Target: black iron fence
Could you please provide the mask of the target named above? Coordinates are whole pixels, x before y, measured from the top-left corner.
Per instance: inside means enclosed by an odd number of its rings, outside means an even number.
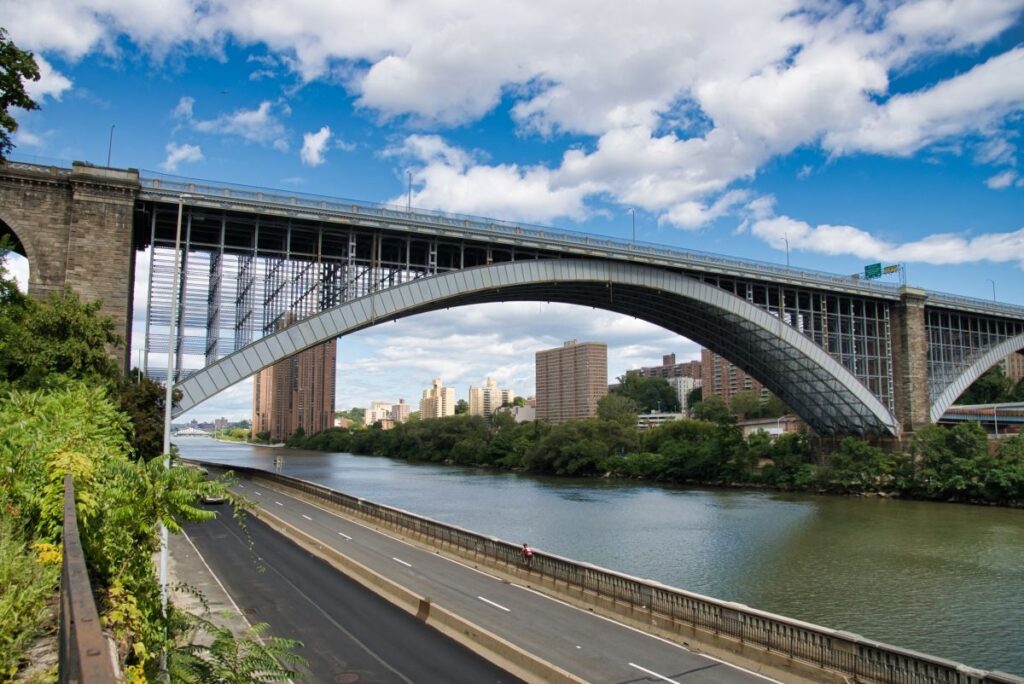
[[[614,612],[644,617],[646,624],[658,624],[665,631],[677,633],[693,628],[847,676],[851,681],[893,684],[1024,684],[1024,677],[976,669],[956,662],[879,642],[846,632],[835,630],[674,588],[550,554],[534,552],[527,571],[540,582],[582,600],[612,608]],[[255,468],[231,467],[237,472],[268,480],[313,499],[335,506],[352,515],[492,567],[525,569],[520,546],[329,489],[321,485],[285,475]],[[225,468],[215,463],[201,463],[208,467]]]
[[[86,567],[84,554],[78,531],[73,481],[70,474],[64,477],[64,495],[63,547],[60,592],[59,625],[59,681],[63,684],[105,684],[117,681],[110,652],[103,634]]]

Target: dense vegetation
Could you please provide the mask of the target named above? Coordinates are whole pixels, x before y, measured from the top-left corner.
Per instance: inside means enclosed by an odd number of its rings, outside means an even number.
[[[1024,379],[1019,380],[1016,384],[1007,376],[1002,364],[997,364],[982,374],[957,400],[956,404],[981,404],[1011,402],[1024,402]]]
[[[933,425],[916,433],[908,455],[889,452],[854,438],[846,438],[835,452],[821,458],[813,455],[805,435],[793,433],[774,438],[760,432],[745,440],[726,409],[713,420],[680,420],[646,431],[636,430],[636,403],[616,394],[602,400],[597,418],[552,425],[541,422],[515,423],[509,415],[498,414],[489,422],[480,417],[464,415],[401,424],[387,431],[376,428],[350,430],[337,428],[309,436],[295,434],[287,446],[393,457],[410,460],[490,467],[556,475],[640,478],[659,482],[759,486],[834,493],[877,493],[943,500],[1012,504],[1024,502],[1024,441],[1020,436],[1004,440],[991,452],[985,432],[975,424],[961,424],[951,429]]]
[[[27,298],[6,274],[4,244],[0,244],[0,581],[0,680],[8,681],[24,666],[24,653],[40,635],[55,631],[53,614],[61,556],[64,474],[74,475],[78,521],[89,575],[105,629],[114,636],[120,661],[130,682],[144,682],[157,678],[158,655],[167,649],[176,665],[174,681],[210,681],[195,658],[215,661],[219,653],[231,650],[217,633],[219,652],[189,644],[190,637],[206,623],[172,608],[164,615],[152,558],[159,548],[160,523],[176,533],[182,521],[202,521],[214,514],[193,505],[203,494],[226,495],[225,482],[207,481],[201,470],[163,466],[162,449],[164,389],[139,375],[124,379],[107,351],[121,344],[109,320],[98,315],[99,303],[83,303],[69,290],[41,302]],[[261,643],[233,645],[244,657],[220,672],[235,672],[268,654]],[[236,676],[215,681],[256,681]],[[290,645],[273,641],[271,648]],[[281,677],[288,672],[277,664]]]

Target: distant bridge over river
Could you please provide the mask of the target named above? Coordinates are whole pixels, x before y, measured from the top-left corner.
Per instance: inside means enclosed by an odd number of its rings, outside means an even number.
[[[988,368],[1024,345],[1024,307],[825,273],[562,230],[444,213],[74,164],[71,169],[11,162],[0,168],[0,233],[12,234],[30,264],[30,292],[40,297],[69,284],[87,298],[98,298],[128,337],[131,326],[132,284],[136,252],[149,247],[149,280],[146,356],[175,350],[182,368],[195,370],[176,382],[184,395],[177,416],[273,362],[326,340],[421,312],[475,303],[507,301],[563,302],[610,310],[644,319],[698,342],[735,363],[775,393],[820,434],[903,434],[939,419],[959,395]],[[180,305],[172,311],[171,289],[180,224]],[[290,313],[301,321],[281,331],[281,324]],[[167,336],[172,318],[178,320],[176,340]]]

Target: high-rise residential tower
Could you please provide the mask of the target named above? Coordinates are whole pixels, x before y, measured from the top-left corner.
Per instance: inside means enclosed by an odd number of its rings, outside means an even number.
[[[424,390],[420,403],[420,419],[437,418],[454,415],[456,401],[454,388],[444,388],[441,378],[434,378],[431,388]]]
[[[705,399],[711,395],[719,396],[728,404],[732,396],[738,392],[745,391],[753,391],[761,397],[767,396],[767,392],[760,382],[750,376],[740,368],[719,355],[705,348],[702,352],[702,395]]]
[[[269,433],[271,441],[284,441],[300,427],[308,435],[331,428],[334,423],[336,340],[330,340],[294,355],[260,371],[255,376],[253,390],[253,434]],[[279,329],[296,322],[294,316],[289,316]]]
[[[598,401],[607,394],[607,344],[592,342],[579,343],[573,340],[564,343],[562,347],[536,352],[536,363],[537,419],[556,423],[574,419],[590,418],[596,415]]]
[[[498,388],[495,380],[487,377],[484,387],[470,387],[468,400],[469,406],[469,414],[488,417],[505,403],[511,403],[513,399],[513,390],[508,388]]]

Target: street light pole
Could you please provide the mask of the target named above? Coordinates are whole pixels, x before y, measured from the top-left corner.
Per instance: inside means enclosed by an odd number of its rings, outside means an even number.
[[[172,286],[168,343],[167,372],[165,384],[165,401],[163,449],[164,455],[163,463],[165,471],[170,468],[170,438],[174,377],[174,365],[177,335],[180,255],[181,234],[184,204],[186,195],[180,195],[176,228],[174,262],[172,280]],[[162,615],[166,618],[168,599],[168,529],[161,518],[160,523],[160,544],[159,577]],[[161,670],[166,672],[166,651],[162,651],[160,659]]]
[[[411,214],[411,170],[407,170],[407,212]]]
[[[786,262],[787,270],[790,266],[789,247],[788,234],[784,234],[783,238],[785,243],[786,257]]]
[[[995,283],[993,279],[986,279],[987,282],[990,282],[992,289],[992,297],[994,303],[996,299]]]
[[[632,224],[632,241],[635,245],[636,240],[635,231],[635,208],[631,208]]]

